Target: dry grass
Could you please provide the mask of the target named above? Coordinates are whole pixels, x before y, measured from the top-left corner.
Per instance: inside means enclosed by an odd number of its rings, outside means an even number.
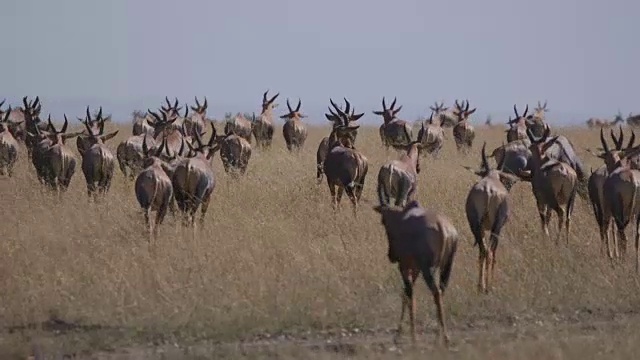
[[[79,167],[61,203],[40,191],[30,164],[22,156],[15,178],[0,180],[2,222],[0,229],[0,283],[0,349],[20,349],[31,341],[6,333],[8,327],[40,323],[54,317],[81,324],[93,324],[120,329],[116,336],[84,341],[84,347],[102,348],[148,340],[148,334],[170,334],[178,340],[211,339],[218,341],[230,341],[265,333],[300,333],[304,330],[343,329],[383,329],[395,327],[399,312],[400,275],[386,260],[386,243],[379,217],[365,204],[358,219],[354,219],[348,206],[333,217],[326,184],[315,185],[315,150],[321,138],[329,131],[325,128],[313,128],[305,149],[299,156],[288,154],[278,131],[271,153],[254,151],[247,176],[236,183],[224,174],[218,155],[213,159],[218,181],[204,228],[194,237],[169,215],[156,245],[150,249],[133,189],[118,171],[108,198],[101,204],[88,204],[84,179]],[[556,245],[543,239],[529,183],[517,183],[512,192],[513,212],[498,250],[497,287],[489,297],[476,294],[477,256],[465,218],[464,202],[468,189],[477,178],[459,165],[477,166],[482,140],[492,149],[503,141],[502,129],[479,129],[472,156],[457,155],[449,129],[442,160],[423,159],[418,198],[422,204],[448,214],[463,236],[445,301],[454,341],[467,326],[481,326],[488,333],[516,318],[527,324],[539,317],[570,317],[578,311],[605,314],[620,313],[636,308],[640,301],[639,285],[630,262],[613,269],[599,252],[599,240],[590,207],[583,200],[577,202],[569,247]],[[357,147],[370,159],[370,170],[363,197],[375,202],[376,175],[381,164],[397,154],[382,150],[376,128],[362,128]],[[557,354],[586,354],[585,340],[552,338],[539,347],[536,342],[522,343],[516,349],[519,353],[542,349],[550,351],[548,358],[558,358]],[[597,131],[564,128],[556,131],[568,136],[587,165],[597,167],[601,163],[582,149],[598,144]],[[435,330],[433,305],[423,282],[418,283],[418,324]],[[487,345],[459,345],[477,355],[513,357],[509,346],[479,351]],[[112,150],[130,131],[128,124],[108,145]],[[392,335],[379,335],[386,342]]]

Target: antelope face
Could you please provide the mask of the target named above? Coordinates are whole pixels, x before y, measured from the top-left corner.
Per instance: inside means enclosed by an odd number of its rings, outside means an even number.
[[[204,99],[204,103],[200,104],[197,97],[195,97],[196,107],[192,106],[191,109],[194,112],[199,115],[203,118],[206,116],[206,112],[208,107],[208,102],[206,96]]]
[[[289,100],[287,97],[286,103],[289,113],[284,115],[280,116],[280,118],[285,119],[292,119],[298,120],[300,119],[308,117],[300,112],[301,104],[301,100],[299,99],[297,107],[294,110],[290,105]]]
[[[279,95],[279,93],[278,93],[271,98],[267,100],[268,90],[263,94],[262,105],[262,113],[265,114],[265,113],[269,113],[279,105],[275,103],[275,101]]]
[[[402,108],[402,106],[395,108],[396,103],[398,98],[394,98],[394,99],[389,108],[387,108],[385,99],[383,96],[382,102],[382,106],[383,110],[381,111],[373,111],[373,113],[377,115],[382,116],[385,123],[387,123],[393,121]]]
[[[460,105],[456,99],[455,104],[455,108],[453,112],[454,115],[459,123],[463,122],[468,120],[469,116],[474,113],[477,109],[478,108],[474,108],[471,110],[469,110],[469,101],[467,100],[461,104]]]

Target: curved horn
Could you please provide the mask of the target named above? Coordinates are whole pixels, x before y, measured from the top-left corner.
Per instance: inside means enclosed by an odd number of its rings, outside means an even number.
[[[383,111],[386,111],[387,110],[386,105],[385,98],[383,95],[382,103]]]
[[[298,112],[300,111],[301,105],[301,99],[299,98],[298,104],[295,111]]]
[[[528,104],[527,104],[524,112],[522,116],[522,117],[526,117],[528,112]]]
[[[98,120],[102,119],[102,106],[100,106],[99,109],[99,111],[97,115],[96,120]]]
[[[58,132],[52,123],[50,114],[48,114],[48,124],[50,128],[51,129],[52,129],[54,133],[58,133]]]
[[[165,100],[167,104],[167,105],[170,109],[172,107],[171,103],[168,98],[168,96],[165,96]]]
[[[394,109],[397,101],[397,97],[394,97],[394,99],[389,109],[392,110]]]
[[[600,140],[605,153],[609,153],[610,151],[607,143],[606,142],[604,135],[604,131],[601,127],[600,132]]]
[[[621,150],[622,144],[621,138],[616,136],[614,133],[613,129],[610,129],[610,136],[614,144],[615,149],[617,150]],[[622,136],[622,131],[620,131],[620,136]]]
[[[635,142],[635,133],[632,129],[632,132],[631,137],[627,145],[627,149],[629,149],[633,147]]]
[[[64,123],[62,128],[60,132],[61,133],[66,133],[68,124],[68,120],[66,114],[63,114],[64,118]]]
[[[216,130],[215,126],[213,122],[210,122],[211,127],[212,129],[212,133],[208,143],[208,147],[213,147],[217,137]]]
[[[514,104],[513,108],[515,115],[516,119],[518,119],[520,117],[518,113],[516,104]]]
[[[143,137],[143,141],[142,145],[143,153],[146,157],[149,151],[147,144],[147,133],[145,132]]]
[[[333,106],[336,111],[338,115],[336,116],[342,116],[346,114],[335,104],[331,98],[330,97],[330,102],[332,106]]]
[[[293,113],[293,111],[291,107],[289,102],[289,98],[286,99],[286,104],[288,109],[290,113]]]
[[[269,90],[268,90],[264,92],[263,97],[263,104],[268,102],[267,99],[267,95]]]
[[[86,115],[87,121],[91,121],[90,109],[89,106],[87,106],[86,111]]]
[[[279,93],[275,93],[277,94],[273,96],[268,102],[270,104],[272,104],[276,99],[279,95]]]
[[[490,170],[489,164],[487,159],[486,150],[486,141],[485,141],[482,148],[481,153],[481,167],[486,171]]]
[[[344,115],[345,113],[348,117],[350,112],[351,106],[351,105],[347,99],[345,98],[343,98],[345,102],[345,108]]]
[[[195,101],[197,108],[201,108],[201,106],[198,100],[197,96],[194,96]]]
[[[176,110],[178,107],[179,103],[177,98],[176,96],[175,101],[173,106]]]
[[[208,101],[206,96],[205,95],[204,100],[203,108],[205,111],[208,107]]]

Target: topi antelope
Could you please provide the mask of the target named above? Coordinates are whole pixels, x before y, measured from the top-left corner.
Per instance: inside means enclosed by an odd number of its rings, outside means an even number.
[[[102,125],[106,122],[108,122],[109,118],[103,118],[102,113],[102,108],[101,106],[94,120],[90,114],[89,106],[87,106],[86,111],[86,119],[78,118],[78,119],[86,128],[90,128],[93,133],[98,133]],[[79,153],[83,154],[92,144],[88,134],[84,130],[76,139],[76,146]]]
[[[529,141],[527,134],[528,125],[531,120],[532,116],[526,117],[529,109],[527,104],[522,116],[518,113],[517,106],[514,104],[513,108],[515,115],[514,119],[509,118],[507,124],[509,125],[509,129],[505,130],[507,138],[507,142],[519,140]]]
[[[224,134],[227,135],[234,134],[239,136],[245,139],[251,144],[252,139],[252,122],[253,120],[255,123],[256,119],[254,113],[252,121],[248,121],[241,113],[237,113],[234,117],[226,122],[224,128]]]
[[[270,99],[267,99],[268,89],[263,95],[261,115],[257,119],[253,119],[252,126],[252,131],[256,140],[256,144],[258,148],[270,148],[272,141],[274,132],[273,117],[273,109],[279,105],[274,102],[279,95],[279,92]]]
[[[153,119],[150,113],[144,113],[136,111],[134,114],[132,133],[133,136],[140,135],[144,135],[145,133],[149,134],[153,134],[154,130],[153,125],[152,127]]]
[[[106,194],[109,190],[115,166],[115,157],[104,143],[116,136],[119,130],[117,130],[109,134],[104,134],[104,122],[101,122],[98,131],[95,131],[85,123],[88,145],[85,151],[81,153],[82,157],[82,170],[86,180],[88,196],[97,200],[98,194]]]
[[[11,131],[22,123],[16,123],[10,120],[9,120],[12,110],[10,106],[7,111],[2,116],[0,119],[0,175],[3,175],[7,174],[10,178],[13,174],[13,169],[18,157],[18,148],[19,146]]]
[[[300,112],[301,102],[299,98],[298,104],[295,110],[292,109],[289,102],[288,98],[286,102],[289,113],[279,117],[286,120],[283,126],[283,136],[285,140],[287,148],[290,151],[297,150],[295,151],[300,151],[304,145],[308,134],[307,128],[301,119],[308,117]]]
[[[354,148],[351,142],[353,132],[359,128],[359,125],[351,125],[352,116],[348,113],[349,105],[347,105],[344,112],[338,108],[331,99],[331,102],[337,112],[337,116],[343,122],[339,125],[335,125],[329,137],[327,154],[323,164],[323,170],[326,177],[332,199],[332,204],[334,209],[339,208],[343,192],[345,192],[351,201],[353,206],[354,215],[357,215],[357,206],[361,196],[368,170],[368,160],[363,154]]]
[[[156,146],[155,141],[151,136],[153,134],[144,133],[139,135],[134,135],[121,142],[117,147],[116,154],[120,170],[127,179],[134,180],[138,172],[144,168],[143,163],[146,153],[143,148],[145,146],[152,150]],[[166,148],[166,140],[163,139],[164,145]]]
[[[468,170],[481,177],[471,188],[467,196],[465,208],[467,219],[472,233],[475,239],[474,246],[479,245],[479,256],[478,263],[479,269],[478,292],[487,293],[494,276],[494,270],[496,262],[496,255],[500,234],[509,217],[509,188],[517,181],[517,177],[496,169],[491,169],[487,160],[485,142],[482,147],[480,170],[475,170],[465,166]],[[485,239],[486,232],[490,233],[488,243]]]
[[[457,122],[453,129],[453,134],[458,151],[466,153],[471,149],[475,135],[475,131],[473,127],[469,122],[469,116],[475,112],[476,108],[469,110],[469,102],[467,99],[465,103],[459,104],[456,99],[454,114],[456,117]]]
[[[558,217],[558,233],[556,239],[556,245],[562,235],[563,225],[565,225],[565,237],[568,245],[571,219],[577,188],[577,175],[574,169],[567,163],[550,158],[545,152],[557,141],[557,136],[548,141],[550,129],[547,125],[545,132],[542,137],[536,138],[529,129],[527,133],[531,142],[530,149],[532,153],[530,164],[530,170],[520,172],[520,178],[531,183],[541,222],[542,229],[546,236],[550,237],[548,227],[551,216],[551,210],[555,211]]]
[[[390,146],[397,150],[404,149],[412,140],[412,127],[407,121],[397,118],[397,114],[402,110],[402,106],[395,108],[397,100],[395,97],[389,108],[386,107],[385,99],[383,96],[382,103],[383,111],[373,111],[374,114],[383,117],[383,123],[379,129],[380,136],[384,147],[388,150]]]
[[[210,160],[218,149],[216,142],[216,134],[214,125],[211,121],[212,132],[211,137],[208,143],[204,144],[199,134],[194,136],[195,144],[185,141],[189,148],[190,152],[194,156],[184,158],[176,162],[173,168],[172,181],[176,203],[183,216],[183,224],[192,226],[195,230],[195,214],[199,207],[201,211],[200,222],[202,228],[204,225],[204,219],[209,205],[210,199],[216,184],[214,174]]]
[[[432,112],[428,120],[426,128],[424,122],[421,122],[421,128],[418,133],[418,140],[420,140],[423,148],[423,154],[427,153],[431,154],[435,157],[438,157],[444,143],[444,130],[441,125],[440,121],[440,117],[434,118],[434,113]]]
[[[144,213],[144,218],[149,230],[150,239],[157,236],[158,227],[163,221],[165,217],[173,196],[173,189],[171,180],[164,169],[167,166],[161,158],[163,150],[168,154],[168,148],[165,140],[155,151],[151,151],[147,146],[147,135],[145,134],[142,142],[143,152],[145,156],[143,162],[144,169],[138,174],[135,180],[135,192],[136,198]],[[151,211],[156,211],[156,217],[154,223],[149,219]]]
[[[194,137],[196,132],[200,135],[203,135],[206,125],[206,118],[208,106],[208,102],[206,97],[204,97],[204,101],[201,105],[196,96],[195,98],[196,107],[192,106],[191,109],[193,113],[189,119],[185,115],[184,126],[184,135],[187,136]]]
[[[182,118],[174,112],[161,111],[160,115],[149,110],[148,111],[154,119],[152,125],[154,129],[153,137],[156,145],[161,144],[164,138],[167,141],[167,146],[171,153],[176,154],[179,156],[183,156],[187,153],[181,153],[180,149],[186,150],[182,145],[182,141],[185,136],[183,122],[184,118],[188,117],[188,106],[185,109],[185,114]]]
[[[442,127],[453,127],[457,123],[457,119],[452,110],[451,112],[448,107],[445,107],[443,101],[439,104],[435,101],[434,106],[430,106],[429,109],[433,112],[435,119]]]
[[[386,206],[390,206],[390,198],[394,197],[396,206],[405,206],[407,202],[415,199],[415,194],[417,186],[417,178],[420,171],[420,152],[422,145],[420,141],[414,141],[407,146],[405,152],[403,152],[398,160],[392,160],[383,165],[379,170],[377,187],[379,203]]]
[[[212,123],[212,128],[214,132],[214,137],[218,147],[219,147],[221,159],[225,172],[235,176],[238,172],[243,176],[246,172],[252,152],[251,144],[245,139],[237,135],[233,134],[218,136],[216,135],[215,128]]]
[[[416,302],[414,294],[414,288],[415,282],[421,273],[434,299],[440,330],[440,338],[448,345],[449,339],[444,318],[443,299],[450,277],[455,256],[457,251],[458,233],[449,218],[432,210],[422,208],[417,201],[413,200],[403,208],[380,205],[373,208],[381,215],[388,241],[388,258],[391,263],[397,263],[404,286],[400,320],[398,325],[396,339],[401,335],[405,312],[405,308],[409,306],[409,317],[412,342],[415,344],[415,314]],[[439,281],[434,277],[439,273]]]
[[[29,136],[29,134],[37,134],[37,129],[45,131],[50,130],[47,123],[42,122],[40,118],[41,108],[42,106],[38,96],[32,101],[30,102],[26,96],[23,99],[23,107],[19,113],[17,113],[15,117],[11,116],[10,119],[15,122],[20,121],[24,121],[17,130],[15,136],[18,141],[24,141],[25,145],[26,145],[28,157],[32,156],[32,150],[38,142],[36,138]]]

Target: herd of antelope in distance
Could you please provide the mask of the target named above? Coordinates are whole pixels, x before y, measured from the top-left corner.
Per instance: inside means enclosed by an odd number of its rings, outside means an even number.
[[[105,123],[111,119],[99,109],[93,116],[88,106],[83,117],[78,118],[84,127],[83,131],[67,132],[69,122],[65,114],[62,127],[56,127],[49,116],[44,120],[40,99],[24,97],[21,105],[4,107],[5,101],[0,102],[0,175],[11,177],[19,155],[29,159],[39,182],[62,197],[79,165],[86,181],[88,198],[95,201],[108,194],[117,164],[125,178],[133,182],[133,192],[144,214],[151,244],[168,212],[181,217],[184,227],[202,226],[217,182],[211,161],[218,150],[225,171],[235,178],[246,173],[253,150],[253,138],[257,149],[268,151],[276,132],[274,122],[277,94],[269,96],[268,91],[263,94],[261,114],[247,118],[239,113],[225,122],[221,131],[207,117],[208,101],[196,99],[192,106],[168,100],[157,110],[134,116],[131,136],[117,145],[115,154],[107,144],[118,132],[105,133]],[[603,160],[602,166],[588,174],[567,136],[553,134],[545,118],[547,103],[538,105],[530,114],[528,105],[520,109],[514,105],[503,144],[489,152],[483,143],[479,168],[464,167],[480,178],[469,190],[465,204],[466,217],[479,250],[478,292],[488,293],[496,262],[496,253],[501,231],[509,217],[509,191],[517,181],[529,182],[537,205],[543,237],[550,238],[549,227],[553,211],[558,217],[557,245],[562,238],[568,244],[575,199],[577,194],[591,204],[601,237],[601,250],[615,263],[625,257],[627,241],[625,230],[631,220],[635,220],[636,271],[640,271],[640,207],[637,200],[640,186],[640,145],[635,145],[635,134],[632,130],[627,143],[621,125],[618,134],[611,128],[606,137],[604,128],[623,121],[619,114],[613,122],[590,118],[587,125],[600,128],[601,149],[590,152]],[[421,272],[434,297],[442,339],[448,340],[442,305],[457,246],[458,232],[447,216],[422,206],[414,199],[418,189],[421,159],[429,155],[436,160],[445,140],[445,128],[451,128],[457,150],[465,155],[472,148],[476,135],[469,117],[476,111],[467,100],[454,102],[452,107],[435,102],[428,120],[422,121],[414,138],[412,123],[397,117],[402,108],[395,98],[389,103],[382,97],[381,108],[372,112],[382,118],[379,133],[383,148],[398,150],[398,157],[382,165],[378,171],[377,184],[378,203],[373,208],[381,217],[388,239],[388,260],[398,266],[405,287],[398,335],[408,306],[412,338],[415,342],[413,285]],[[331,100],[325,117],[333,126],[317,147],[316,177],[319,185],[326,178],[334,210],[339,210],[343,194],[347,195],[356,217],[370,162],[356,145],[359,126],[356,122],[363,116],[345,97],[343,106]],[[293,106],[287,98],[282,133],[288,150],[295,153],[304,147],[308,133],[299,99]],[[640,115],[625,120],[632,127],[640,125]],[[75,137],[78,157],[66,140]],[[495,159],[495,166],[490,165],[488,158]]]

